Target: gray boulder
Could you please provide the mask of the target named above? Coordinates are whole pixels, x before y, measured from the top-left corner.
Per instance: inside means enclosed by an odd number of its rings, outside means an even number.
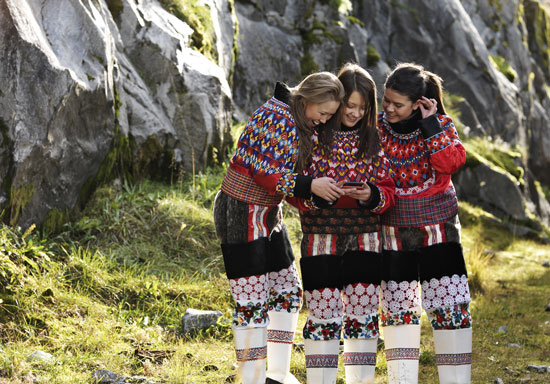
[[[173,163],[188,170],[204,168],[214,151],[223,152],[227,143],[231,119],[231,92],[224,69],[190,48],[188,42],[191,30],[186,24],[169,13],[155,0],[121,0],[122,10],[114,19],[105,0],[95,2],[8,0],[0,0],[0,52],[4,58],[0,63],[2,86],[0,93],[0,176],[3,187],[0,197],[0,204],[8,213],[8,222],[26,227],[33,223],[59,222],[77,205],[84,202],[95,185],[123,174],[133,173],[136,177],[146,173],[169,172],[168,165]],[[231,27],[229,19],[220,17],[219,34]],[[227,42],[218,48],[227,65]],[[214,4],[228,5],[220,0]]]
[[[459,199],[464,199],[476,203],[498,216],[503,217],[508,217],[522,221],[527,220],[525,208],[525,200],[516,182],[506,173],[485,163],[480,163],[479,165],[465,169],[456,175],[454,179]]]
[[[39,350],[35,350],[37,351],[34,351],[28,356],[27,361],[34,362],[50,363],[54,363],[56,361],[55,360],[54,356],[46,352]]]
[[[182,327],[184,332],[188,332],[194,330],[206,329],[213,325],[215,325],[222,314],[220,311],[207,311],[188,308],[182,318]]]
[[[111,371],[103,369],[99,369],[92,372],[92,378],[94,383],[101,384],[110,384],[115,383],[119,380],[119,376],[115,373]]]

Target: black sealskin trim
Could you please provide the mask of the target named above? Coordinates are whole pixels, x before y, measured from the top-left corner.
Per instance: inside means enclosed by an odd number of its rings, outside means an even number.
[[[268,238],[263,237],[248,243],[232,244],[221,244],[227,278],[232,279],[263,274],[267,272],[267,256]]]
[[[419,249],[419,268],[421,281],[428,281],[433,278],[439,279],[444,276],[450,276],[457,274],[458,276],[467,275],[467,273],[461,244],[452,242],[441,243]]]
[[[278,82],[277,82],[274,90],[274,94],[273,96],[278,100],[288,105],[290,100],[291,93],[289,89],[284,83]]]
[[[358,282],[380,285],[381,280],[382,254],[377,252],[357,251],[349,251],[343,254],[342,282],[344,286],[349,284],[360,283]]]
[[[292,249],[286,229],[283,229],[281,232],[272,232],[270,240],[267,245],[268,263],[268,272],[276,272],[289,267],[293,263],[295,258]]]
[[[413,281],[418,280],[418,269],[417,265],[418,259],[418,253],[413,251],[392,251],[384,250],[382,257],[382,268],[381,279],[384,281]]]
[[[301,175],[297,175],[296,180],[296,182],[294,190],[294,195],[299,198],[308,199],[311,197],[311,186],[313,178],[308,176]]]
[[[443,132],[438,119],[436,115],[432,115],[428,117],[419,121],[419,126],[422,134],[425,139],[432,137],[438,133]]]
[[[364,207],[370,210],[371,210],[375,208],[379,205],[381,199],[380,198],[380,192],[379,188],[375,185],[371,183],[367,183],[369,186],[371,190],[371,195],[368,201],[364,202],[360,200],[357,200],[358,205],[362,207]]]
[[[341,276],[342,258],[336,255],[317,255],[315,256],[302,257],[300,260],[301,270],[304,290],[310,290],[326,288],[342,288]]]

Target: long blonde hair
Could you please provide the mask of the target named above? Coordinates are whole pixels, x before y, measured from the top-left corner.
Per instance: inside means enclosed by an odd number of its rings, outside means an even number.
[[[310,164],[313,145],[311,138],[314,131],[309,127],[305,113],[308,104],[319,104],[331,101],[341,102],[345,96],[345,91],[343,86],[337,76],[329,72],[319,72],[308,75],[299,85],[291,89],[290,106],[295,121],[300,143],[299,147],[297,163],[295,169],[300,172]]]

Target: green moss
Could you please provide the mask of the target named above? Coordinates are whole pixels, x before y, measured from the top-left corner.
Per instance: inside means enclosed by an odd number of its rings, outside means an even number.
[[[368,43],[367,48],[367,67],[372,67],[376,66],[379,61],[381,57],[374,46]]]
[[[334,41],[339,44],[343,44],[344,41],[341,37],[334,34],[327,28],[327,26],[321,23],[316,19],[314,19],[312,28],[311,32],[314,35],[312,40],[316,43],[320,44],[323,42],[317,38],[316,35],[315,31],[318,30],[322,31],[322,36],[326,38]]]
[[[198,0],[161,0],[162,5],[170,12],[185,22],[193,29],[193,33],[191,37],[191,43],[192,47],[214,62],[218,63],[218,56],[215,44],[215,34],[210,12],[210,8],[202,2]]]
[[[470,149],[465,144],[466,152],[466,161],[464,167],[467,168],[473,168],[481,164],[486,162],[483,157],[474,151]]]
[[[356,17],[349,15],[345,17],[351,22],[351,23],[356,24],[364,28],[365,26],[364,22],[363,22],[359,19]]]
[[[133,182],[135,173],[135,165],[133,159],[133,155],[135,147],[135,143],[132,137],[127,137],[122,133],[118,122],[120,115],[120,108],[122,104],[118,92],[115,86],[114,91],[114,106],[115,120],[114,135],[110,150],[102,162],[95,176],[87,180],[84,184],[81,189],[75,205],[75,209],[81,209],[89,199],[98,186],[111,181],[116,178],[120,178],[126,182]]]
[[[445,109],[448,115],[452,117],[454,125],[460,137],[464,137],[465,131],[465,126],[461,119],[461,114],[459,106],[460,103],[464,102],[465,98],[459,95],[453,94],[443,91],[443,101]]]
[[[530,72],[528,76],[528,90],[529,90],[533,89],[533,85],[535,78],[535,74],[534,72]]]
[[[420,19],[417,10],[413,8],[408,5],[398,1],[391,1],[391,5],[395,7],[401,8],[409,11],[412,16],[417,24],[420,24]]]
[[[135,171],[136,178],[148,177],[154,180],[168,182],[174,179],[174,174],[178,174],[179,170],[178,166],[174,163],[174,151],[170,149],[168,150],[163,148],[157,137],[151,135],[140,147],[137,153],[137,157]]]
[[[319,68],[317,64],[314,60],[312,55],[308,52],[307,52],[301,57],[300,61],[302,77],[304,77],[319,70]]]
[[[516,149],[503,147],[503,145],[497,143],[491,142],[486,139],[477,137],[464,141],[463,143],[467,151],[467,166],[473,166],[477,162],[483,162],[497,168],[509,175],[519,183],[524,185],[524,168],[516,163],[521,163],[522,153]]]
[[[544,186],[538,181],[536,179],[534,183],[538,193],[540,194],[538,195],[544,196],[546,200],[550,201],[550,186]]]
[[[30,184],[26,184],[28,185],[23,185],[17,188],[12,185],[11,187],[9,199],[10,209],[9,222],[12,226],[16,225],[20,218],[23,211],[29,202],[31,201],[34,194],[34,185]]]
[[[506,76],[507,79],[512,82],[517,79],[517,73],[507,61],[504,57],[493,55],[489,55],[489,59],[494,68]]]
[[[546,10],[539,2],[533,1],[523,1],[524,5],[526,25],[529,36],[528,37],[528,44],[529,50],[536,60],[541,63],[541,67],[546,69],[545,74],[547,81],[550,80],[550,75],[549,71],[550,63],[550,22]]]
[[[232,59],[230,71],[228,78],[228,83],[232,89],[233,84],[234,70],[235,64],[237,61],[239,53],[238,46],[239,25],[239,21],[236,15],[236,12],[234,4],[234,0],[228,0],[228,6],[233,19],[235,22],[235,28],[233,37],[232,54]]]
[[[313,29],[309,30],[305,30],[301,31],[301,35],[304,48],[306,51],[310,49],[311,46],[315,44],[320,44],[323,42],[322,41],[315,32],[315,31],[316,30]]]
[[[122,0],[107,0],[107,4],[108,8],[112,15],[114,19],[118,18],[122,12],[124,7],[122,3]]]
[[[499,12],[502,11],[502,4],[501,0],[489,0],[489,4]]]
[[[61,232],[63,226],[70,218],[70,213],[69,209],[62,210],[52,209],[46,215],[43,222],[42,227],[43,232],[48,235],[50,234],[57,233]]]

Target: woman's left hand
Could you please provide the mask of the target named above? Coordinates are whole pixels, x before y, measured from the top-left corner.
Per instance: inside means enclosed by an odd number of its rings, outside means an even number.
[[[345,194],[350,197],[355,199],[364,201],[365,202],[369,200],[371,196],[371,190],[370,186],[366,183],[364,183],[361,189],[345,189]]]
[[[424,119],[436,113],[437,111],[437,101],[434,99],[429,99],[424,96],[419,100],[419,107],[421,111],[422,117]]]

